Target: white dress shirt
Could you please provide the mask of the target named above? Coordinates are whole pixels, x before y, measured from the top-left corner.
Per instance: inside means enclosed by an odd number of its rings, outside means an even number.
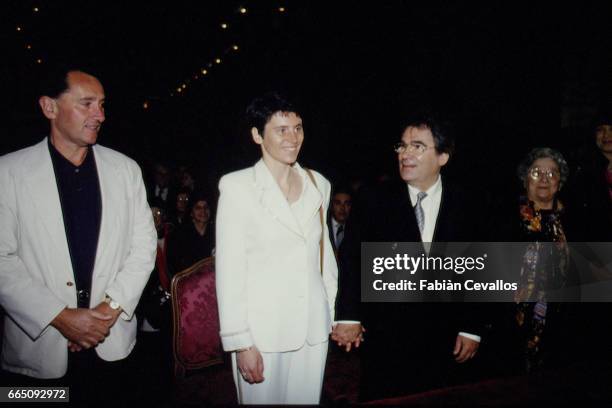
[[[169,191],[168,187],[161,188],[159,185],[156,185],[155,188],[155,197],[157,197],[161,198],[161,200],[165,202],[167,200],[168,196],[168,191]]]

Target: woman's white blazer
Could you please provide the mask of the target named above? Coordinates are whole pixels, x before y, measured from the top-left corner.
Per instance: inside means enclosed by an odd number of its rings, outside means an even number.
[[[325,218],[330,197],[330,183],[319,173],[311,171],[316,181],[316,187],[304,169],[296,163],[294,167],[302,177],[303,219],[297,219],[265,163],[261,159],[255,166],[225,175],[219,182],[220,194],[216,225],[216,282],[222,342],[225,350],[230,351],[255,345],[261,352],[280,352],[297,350],[306,343],[316,344],[327,341],[332,325],[337,287],[337,266],[324,219],[322,226],[319,213],[322,205]],[[324,244],[322,273],[320,265],[320,240],[322,236]]]

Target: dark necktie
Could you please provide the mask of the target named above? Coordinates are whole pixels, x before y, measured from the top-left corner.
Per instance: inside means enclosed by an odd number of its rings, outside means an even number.
[[[337,249],[340,245],[343,239],[344,233],[344,227],[341,223],[338,227],[336,234],[335,240],[336,242],[336,247]]]

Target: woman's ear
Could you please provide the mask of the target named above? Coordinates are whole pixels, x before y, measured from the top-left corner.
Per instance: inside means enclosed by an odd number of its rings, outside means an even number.
[[[259,133],[258,129],[256,127],[252,127],[251,129],[251,133],[253,141],[257,144],[262,144],[263,142],[263,138]]]

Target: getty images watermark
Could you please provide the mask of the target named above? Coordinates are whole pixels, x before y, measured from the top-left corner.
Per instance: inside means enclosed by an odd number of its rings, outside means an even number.
[[[497,242],[455,243],[442,243],[379,242],[362,244],[361,259],[361,297],[363,302],[508,302],[541,300],[571,302],[612,302],[612,243]]]
[[[455,257],[427,256],[423,254],[415,257],[405,254],[395,254],[395,257],[374,257],[372,272],[378,276],[386,271],[395,270],[415,275],[419,271],[425,272],[444,271],[452,271],[456,274],[461,275],[467,271],[482,271],[486,268],[485,261],[488,254],[478,257]],[[472,279],[468,279],[461,281],[449,279],[421,279],[417,280],[402,279],[398,282],[386,282],[382,279],[375,279],[372,286],[376,291],[393,290],[406,290],[413,291],[418,290],[437,291],[448,290],[452,291],[471,290],[518,290],[518,282],[505,282],[499,279],[494,282],[477,282]]]

